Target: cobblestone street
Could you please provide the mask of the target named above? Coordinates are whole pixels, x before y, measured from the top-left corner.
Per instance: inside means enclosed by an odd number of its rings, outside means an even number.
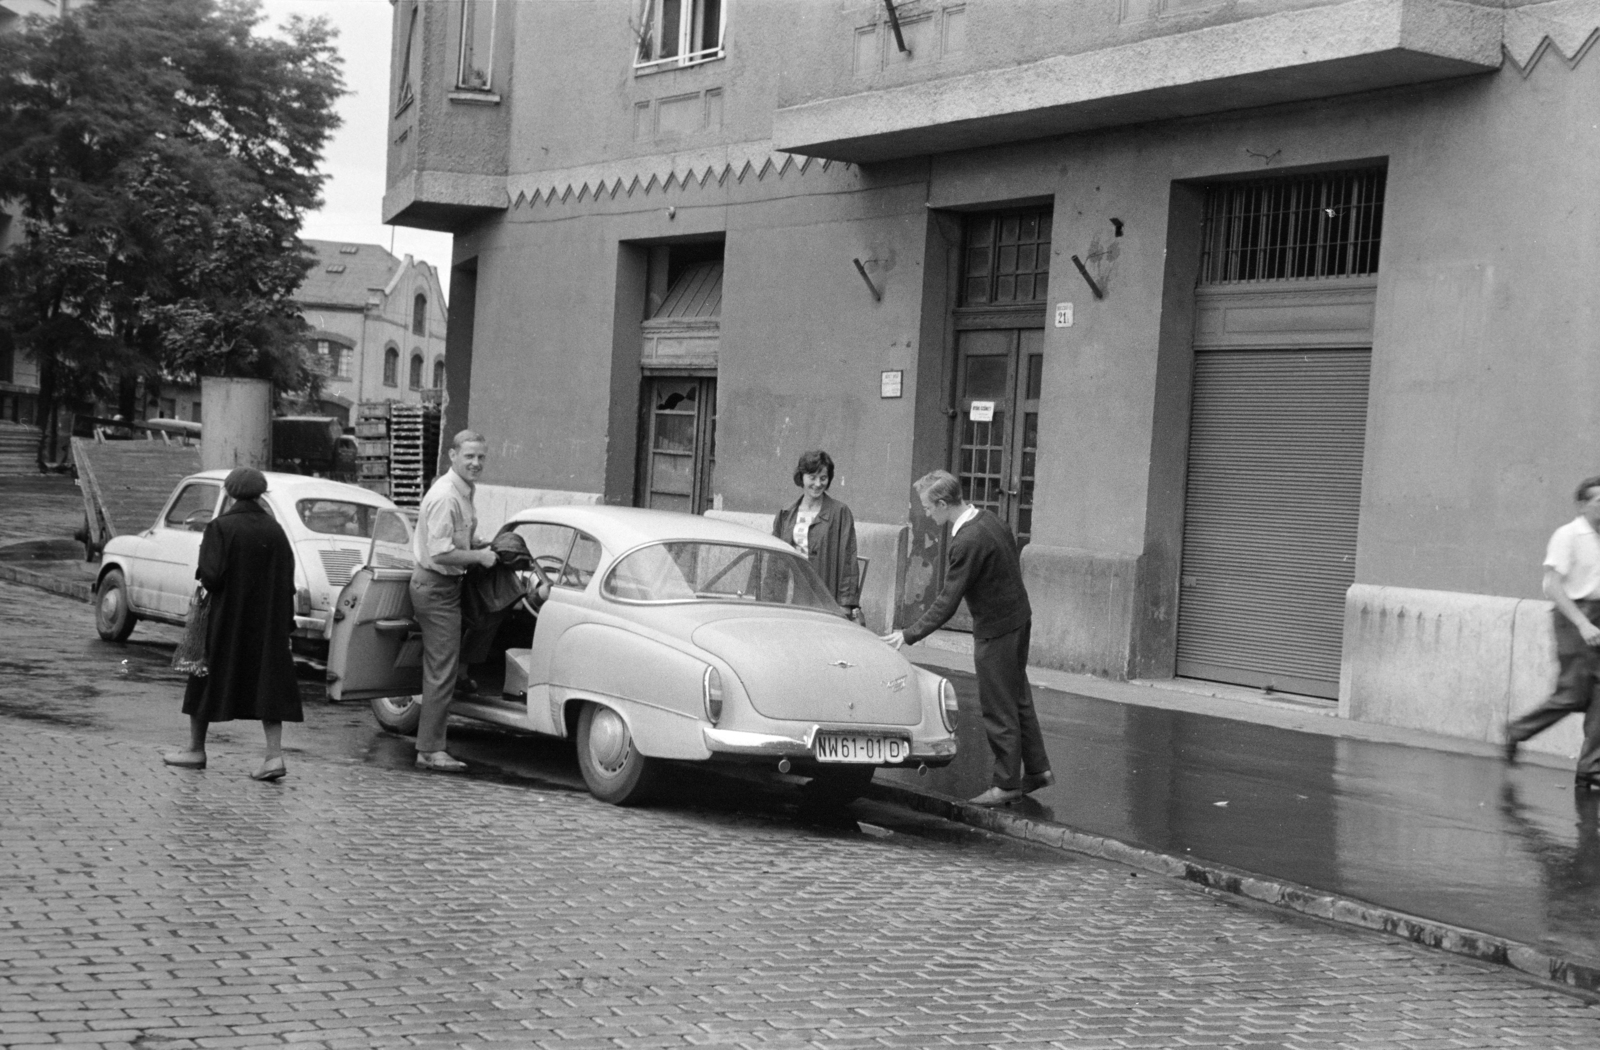
[[[976,1046],[1593,1047],[1600,1011],[1576,999],[1447,956],[1224,903],[1184,886],[1104,864],[964,834],[889,830],[870,823],[804,821],[787,808],[673,802],[648,810],[613,809],[576,793],[475,778],[454,779],[312,758],[292,760],[290,780],[274,787],[247,779],[248,757],[221,750],[205,773],[165,770],[152,746],[89,729],[46,726],[6,717],[0,829],[0,1045],[391,1047]]]

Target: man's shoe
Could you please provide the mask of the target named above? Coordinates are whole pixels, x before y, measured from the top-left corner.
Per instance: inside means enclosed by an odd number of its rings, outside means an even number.
[[[969,800],[970,804],[982,807],[996,807],[1010,803],[1024,797],[1024,792],[1016,789],[1004,789],[997,787],[991,787],[979,795]]]
[[[458,676],[454,688],[454,692],[459,695],[470,696],[475,695],[478,691],[478,683],[469,677],[464,676]]]
[[[1021,792],[1027,794],[1055,784],[1055,777],[1050,769],[1039,773],[1023,774]]]
[[[1600,775],[1577,773],[1575,776],[1575,787],[1592,792],[1600,791]]]
[[[172,751],[163,755],[164,764],[179,768],[202,770],[206,768],[206,753],[202,751]]]
[[[445,751],[418,752],[415,761],[416,768],[429,771],[448,773],[459,773],[467,770],[467,764],[452,757]]]

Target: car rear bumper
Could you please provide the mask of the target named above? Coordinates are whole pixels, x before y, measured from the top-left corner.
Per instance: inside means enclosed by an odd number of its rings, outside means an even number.
[[[706,748],[714,754],[806,759],[814,757],[813,740],[820,727],[813,725],[802,734],[795,736],[749,732],[703,727],[702,732]],[[892,734],[907,737],[911,743],[910,761],[942,764],[949,762],[956,755],[956,740],[954,736],[921,739],[903,729],[883,727],[851,727],[853,731],[886,735]]]
[[[295,621],[294,636],[301,637],[322,639],[326,638],[329,619],[328,615],[295,615]]]

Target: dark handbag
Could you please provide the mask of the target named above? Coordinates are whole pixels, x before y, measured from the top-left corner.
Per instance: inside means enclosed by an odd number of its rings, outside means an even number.
[[[209,670],[207,662],[207,639],[210,614],[210,595],[203,587],[197,587],[191,599],[186,618],[183,636],[174,654],[172,665],[173,669],[197,677],[207,675]]]

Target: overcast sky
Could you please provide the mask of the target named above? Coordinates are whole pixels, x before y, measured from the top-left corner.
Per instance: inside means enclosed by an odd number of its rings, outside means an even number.
[[[438,268],[448,296],[451,238],[447,234],[383,225],[381,214],[385,179],[388,81],[392,8],[389,0],[264,0],[265,28],[276,27],[293,15],[326,17],[339,31],[337,46],[344,59],[344,76],[349,94],[338,103],[344,126],[336,131],[325,152],[324,170],[330,177],[323,187],[324,207],[307,217],[302,234],[308,238],[378,244],[401,256],[409,254]]]

